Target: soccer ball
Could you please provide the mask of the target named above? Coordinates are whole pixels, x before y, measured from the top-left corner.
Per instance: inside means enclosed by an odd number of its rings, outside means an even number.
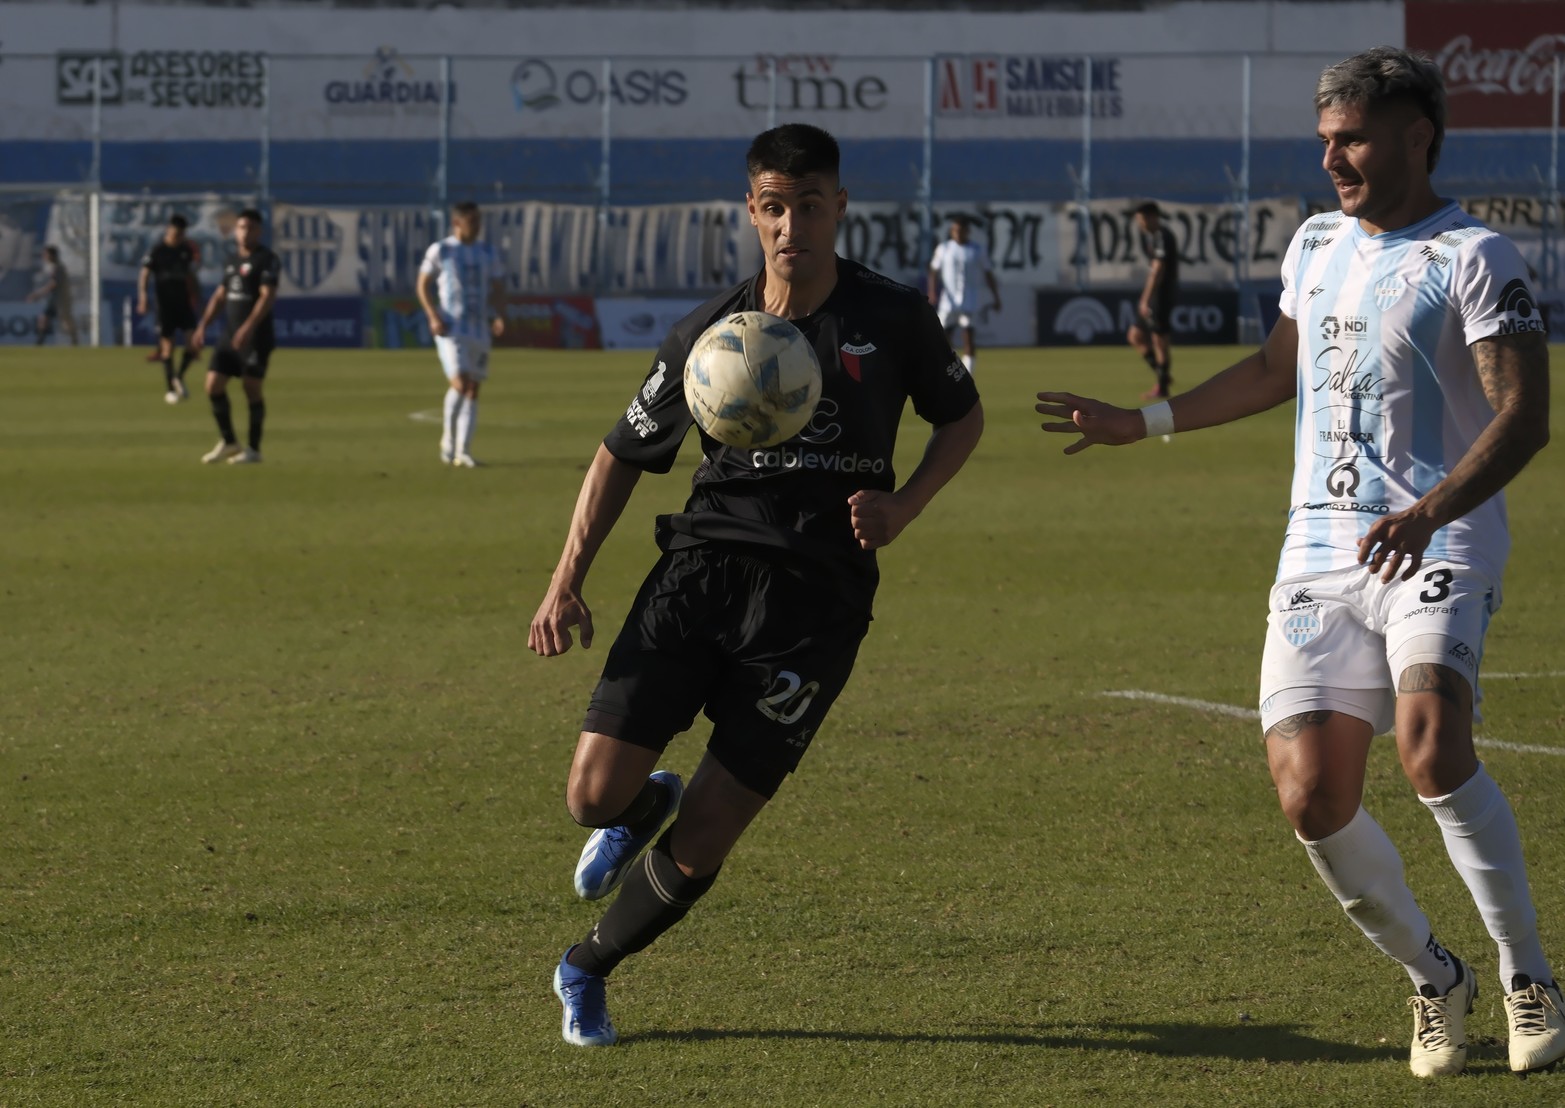
[[[708,435],[725,445],[741,448],[767,447],[783,442],[802,430],[814,413],[822,391],[822,374],[816,354],[805,336],[789,321],[761,311],[744,311],[727,316],[710,326],[696,341],[687,360],[684,375],[685,398],[697,425]]]

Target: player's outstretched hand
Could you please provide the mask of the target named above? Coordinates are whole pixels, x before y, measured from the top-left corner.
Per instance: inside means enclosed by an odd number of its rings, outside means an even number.
[[[1138,410],[1120,408],[1096,400],[1062,392],[1038,392],[1036,412],[1066,421],[1055,423],[1043,423],[1041,427],[1045,432],[1078,433],[1081,437],[1066,447],[1064,453],[1075,454],[1094,444],[1117,445],[1132,443],[1145,437],[1146,430],[1145,419]]]
[[[1382,583],[1389,583],[1397,578],[1400,569],[1403,581],[1411,579],[1422,565],[1423,554],[1439,525],[1421,513],[1416,505],[1399,513],[1383,517],[1375,522],[1360,541],[1358,551],[1358,562],[1380,576]]]
[[[863,550],[871,550],[883,547],[895,540],[916,515],[895,493],[882,490],[860,490],[849,496],[850,516],[855,536]]]
[[[578,626],[583,648],[590,648],[593,637],[593,625],[590,611],[581,596],[573,591],[552,584],[533,619],[529,629],[528,647],[542,657],[557,656],[569,650],[573,643],[570,627]]]
[[[437,315],[430,315],[428,318],[431,334],[436,337],[443,337],[448,335],[449,329],[443,318]]]
[[[189,334],[189,346],[193,353],[198,353],[204,348],[206,341],[205,328],[199,325]]]

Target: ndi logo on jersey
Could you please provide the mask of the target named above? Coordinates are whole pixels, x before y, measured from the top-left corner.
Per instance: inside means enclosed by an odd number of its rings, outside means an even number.
[[[275,223],[274,248],[280,257],[283,274],[300,292],[312,292],[320,288],[333,274],[340,259],[344,236],[341,228],[330,212],[292,208]]]
[[[1398,275],[1392,274],[1377,282],[1374,289],[1376,308],[1381,311],[1387,310],[1400,300],[1407,288],[1406,282]]]
[[[1282,629],[1285,638],[1289,644],[1295,647],[1303,647],[1319,635],[1322,629],[1321,620],[1311,612],[1298,612],[1284,621]]]
[[[854,381],[862,381],[861,358],[877,349],[873,342],[863,341],[845,342],[840,349],[840,360],[845,370]],[[863,335],[854,334],[854,340],[863,340]]]
[[[1099,333],[1112,333],[1115,329],[1114,320],[1107,307],[1100,300],[1086,296],[1078,296],[1069,300],[1062,305],[1054,320],[1053,329],[1055,334],[1072,336],[1079,344],[1089,344]]]

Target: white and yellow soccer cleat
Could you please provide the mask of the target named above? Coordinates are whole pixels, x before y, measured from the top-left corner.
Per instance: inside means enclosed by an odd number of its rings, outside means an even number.
[[[1459,1074],[1466,1066],[1468,1049],[1464,1018],[1471,1012],[1477,993],[1477,984],[1471,968],[1459,959],[1455,959],[1460,977],[1445,996],[1433,995],[1433,987],[1426,985],[1407,1002],[1414,1012],[1414,1027],[1410,1055],[1410,1069],[1418,1078]]]
[[[243,452],[244,448],[237,443],[228,443],[221,440],[213,449],[202,456],[201,461],[205,464],[216,464],[235,457]]]
[[[1527,977],[1519,975],[1511,982],[1517,988],[1504,998],[1509,1028],[1509,1061],[1512,1072],[1525,1073],[1549,1067],[1565,1056],[1565,1017],[1561,991],[1555,983],[1544,984],[1531,982]]]

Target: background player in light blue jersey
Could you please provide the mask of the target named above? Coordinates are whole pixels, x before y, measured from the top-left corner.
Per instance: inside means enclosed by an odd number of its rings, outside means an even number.
[[[1466,1027],[1478,985],[1471,967],[1442,948],[1405,882],[1400,854],[1361,803],[1370,739],[1393,727],[1404,772],[1433,817],[1497,947],[1513,1071],[1543,1069],[1565,1055],[1561,995],[1541,946],[1516,822],[1506,799],[1476,757],[1472,735],[1484,634],[1495,610],[1509,542],[1502,490],[1548,440],[1548,353],[1543,325],[1516,247],[1434,193],[1429,179],[1444,139],[1445,95],[1439,72],[1428,58],[1381,46],[1324,70],[1314,96],[1324,160],[1342,209],[1310,219],[1298,230],[1283,263],[1282,314],[1263,348],[1188,393],[1137,412],[1064,393],[1039,393],[1038,411],[1068,422],[1043,424],[1046,431],[1080,433],[1066,451],[1219,425],[1297,398],[1295,476],[1284,550],[1271,600],[1260,692],[1268,759],[1282,807],[1320,876],[1351,918],[1382,951],[1404,964],[1416,988],[1410,1068],[1420,1077],[1457,1073],[1467,1064]]]
[[[491,244],[478,241],[483,221],[477,204],[465,201],[452,206],[452,234],[430,246],[422,262],[416,288],[419,300],[427,315],[440,361],[449,383],[444,402],[440,456],[442,463],[471,468],[477,465],[470,448],[477,417],[480,386],[487,377],[491,338],[502,335],[505,322],[499,310],[504,298],[503,269],[497,252]]]

